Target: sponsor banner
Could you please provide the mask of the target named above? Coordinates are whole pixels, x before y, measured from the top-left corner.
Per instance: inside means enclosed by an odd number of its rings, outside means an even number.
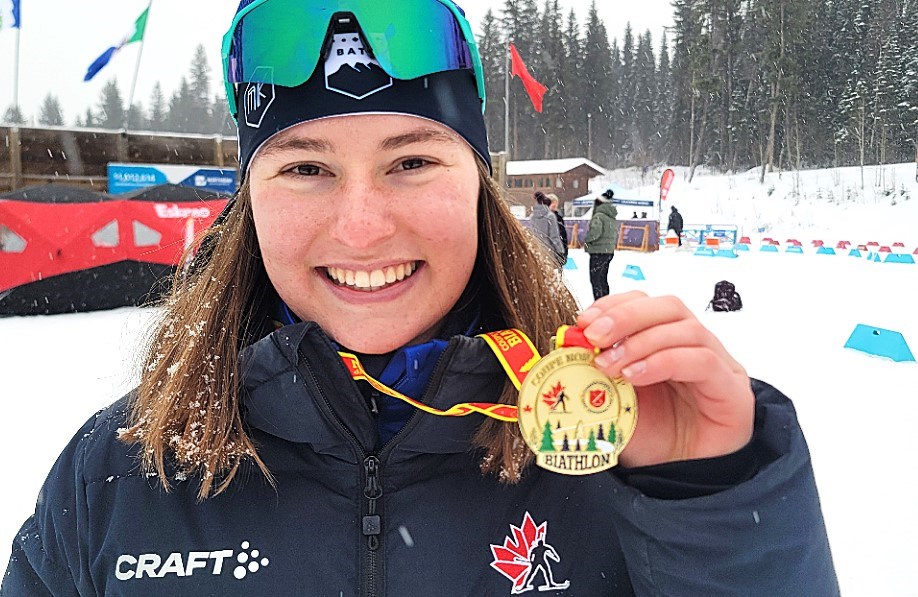
[[[701,244],[705,243],[706,239],[711,238],[718,238],[722,244],[736,244],[738,236],[738,227],[734,225],[689,225],[683,229],[683,239]]]
[[[108,193],[113,194],[120,194],[162,184],[173,184],[233,195],[238,187],[236,169],[222,169],[210,167],[178,165],[109,163],[107,168],[108,174]]]
[[[652,200],[624,199],[613,198],[612,203],[614,205],[655,208],[656,202]],[[588,197],[573,200],[571,205],[578,206],[592,206],[596,197]]]

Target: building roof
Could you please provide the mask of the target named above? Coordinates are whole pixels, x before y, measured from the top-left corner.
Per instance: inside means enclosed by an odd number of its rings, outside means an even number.
[[[580,166],[585,165],[593,169],[597,172],[597,176],[607,174],[606,170],[592,161],[585,158],[566,158],[564,159],[510,161],[507,162],[507,176],[514,176],[540,175],[553,174],[564,174]]]

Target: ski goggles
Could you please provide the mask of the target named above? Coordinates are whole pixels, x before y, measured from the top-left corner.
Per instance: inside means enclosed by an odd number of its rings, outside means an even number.
[[[286,87],[295,87],[307,82],[323,59],[330,23],[335,13],[351,13],[356,19],[364,38],[382,68],[393,78],[409,80],[444,71],[467,69],[473,70],[483,111],[485,102],[485,88],[481,61],[470,25],[459,7],[450,0],[401,0],[395,3],[376,0],[254,0],[240,9],[223,39],[222,50],[225,86],[231,114],[235,117],[237,113],[235,85],[241,83],[269,83]]]

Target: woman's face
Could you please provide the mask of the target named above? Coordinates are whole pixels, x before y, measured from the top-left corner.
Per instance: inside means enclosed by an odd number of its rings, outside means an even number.
[[[412,116],[367,114],[331,118],[302,123],[273,137],[256,155],[249,174],[255,228],[268,275],[281,298],[301,319],[316,321],[336,341],[354,351],[377,355],[434,337],[443,318],[455,304],[470,278],[477,252],[477,205],[479,182],[476,158],[467,143],[450,128]]]

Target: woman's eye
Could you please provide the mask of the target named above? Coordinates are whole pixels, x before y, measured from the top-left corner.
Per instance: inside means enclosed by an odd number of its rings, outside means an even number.
[[[426,160],[419,158],[411,158],[413,159],[404,160],[401,164],[402,170],[411,170],[420,168],[428,164]]]
[[[318,166],[310,164],[303,164],[293,167],[290,171],[291,173],[302,176],[316,176],[320,174],[321,170]]]

